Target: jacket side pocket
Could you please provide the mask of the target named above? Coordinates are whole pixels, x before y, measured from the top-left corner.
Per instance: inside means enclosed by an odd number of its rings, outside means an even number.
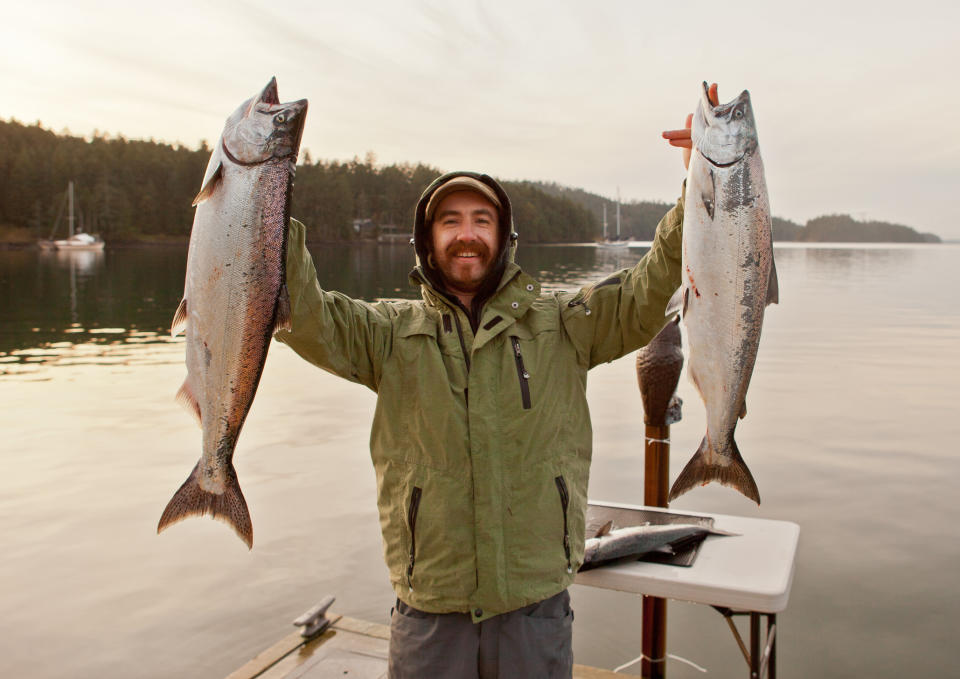
[[[563,546],[567,564],[567,572],[572,573],[571,554],[568,524],[568,511],[570,498],[567,485],[562,474],[555,478],[555,482],[559,492],[563,516]]]
[[[410,544],[409,561],[407,569],[407,579],[408,587],[413,591],[412,579],[416,558],[416,522],[422,491],[421,487],[414,487],[412,491],[408,507],[407,516],[408,527],[410,534]]]

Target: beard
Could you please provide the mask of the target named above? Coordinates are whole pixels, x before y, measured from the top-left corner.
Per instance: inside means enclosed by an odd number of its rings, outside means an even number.
[[[455,242],[450,244],[444,252],[444,256],[436,268],[440,273],[446,288],[451,291],[474,292],[481,287],[490,273],[493,265],[491,252],[489,248],[484,242],[478,240],[470,243]],[[463,252],[471,252],[475,254],[480,266],[472,271],[463,271],[463,263],[457,259]]]

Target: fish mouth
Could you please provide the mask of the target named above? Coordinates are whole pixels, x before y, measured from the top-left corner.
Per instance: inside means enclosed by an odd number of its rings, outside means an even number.
[[[726,168],[731,167],[742,161],[745,157],[746,154],[742,154],[733,160],[729,162],[719,162],[714,160],[704,153],[698,149],[701,156],[708,162],[715,167],[720,168]]]
[[[265,87],[258,100],[266,104],[271,104],[275,105],[280,103],[279,100],[278,90],[275,77],[274,75]]]
[[[308,99],[303,99],[294,103],[294,106],[301,106],[297,114],[299,121],[299,125],[292,143],[292,150],[290,155],[295,163],[298,154],[305,126],[305,119],[308,107]]]

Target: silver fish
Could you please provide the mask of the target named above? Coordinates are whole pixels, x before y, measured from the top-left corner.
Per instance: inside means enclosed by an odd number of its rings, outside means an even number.
[[[728,104],[712,106],[705,82],[694,117],[692,135],[694,150],[689,165],[684,201],[682,284],[667,313],[681,308],[689,345],[688,373],[706,405],[707,431],[698,449],[674,483],[668,499],[672,500],[694,487],[715,481],[733,488],[760,504],[757,484],[743,460],[733,437],[738,418],[746,416],[746,393],[754,369],[766,304],[778,302],[778,286],[773,257],[770,208],[750,96],[746,90]]]
[[[254,398],[274,330],[289,327],[289,298],[284,284],[287,228],[295,167],[308,100],[280,104],[275,78],[271,80],[261,93],[244,102],[228,119],[211,156],[200,191],[193,204],[197,206],[189,247],[184,297],[175,314],[171,332],[174,336],[185,329],[187,377],[176,398],[197,416],[202,428],[202,456],[189,477],[169,502],[159,522],[158,533],[171,524],[194,515],[208,514],[229,524],[252,549],[252,524],[232,461],[235,445]]]
[[[660,549],[691,538],[709,535],[736,535],[736,534],[696,524],[651,524],[627,527],[611,530],[609,522],[596,536],[585,541],[584,563],[580,570],[586,570],[603,563],[631,556],[637,556]]]

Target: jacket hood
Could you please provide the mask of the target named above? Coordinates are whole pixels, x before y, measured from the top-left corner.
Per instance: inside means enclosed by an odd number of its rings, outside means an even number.
[[[431,240],[430,233],[431,225],[426,222],[426,209],[431,197],[438,188],[454,177],[469,177],[481,182],[492,189],[501,202],[498,229],[499,234],[497,255],[492,268],[477,294],[476,299],[482,303],[495,291],[505,270],[507,262],[513,261],[518,236],[513,227],[512,208],[507,194],[498,182],[486,174],[464,171],[455,171],[441,175],[427,187],[420,198],[416,207],[413,234],[413,239],[418,265],[417,270],[425,281],[437,291],[445,291],[442,276],[439,270],[431,266],[429,257]]]

